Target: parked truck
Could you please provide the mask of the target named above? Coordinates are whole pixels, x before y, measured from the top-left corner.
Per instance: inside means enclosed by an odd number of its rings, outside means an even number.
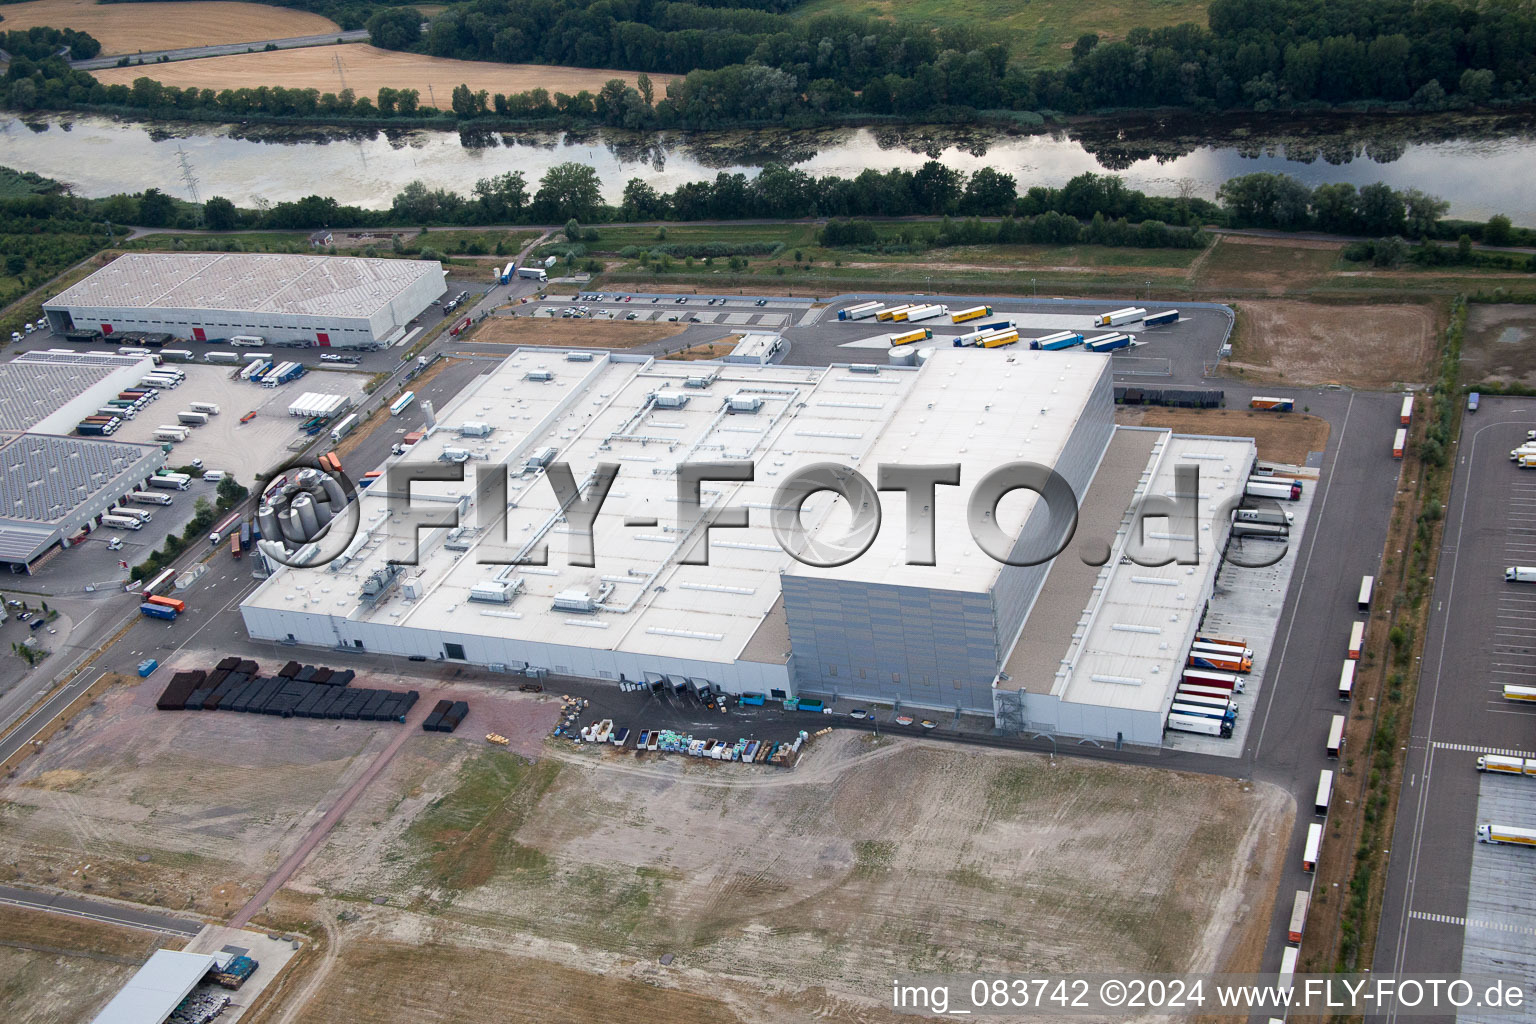
[[[1507,700],[1525,703],[1536,703],[1536,687],[1523,686],[1515,684],[1504,684],[1502,688],[1502,697]]]
[[[1508,844],[1531,847],[1536,847],[1536,830],[1506,825],[1488,823],[1478,826],[1476,834],[1478,843]]]
[[[1278,525],[1288,526],[1294,521],[1294,514],[1286,510],[1274,509],[1239,508],[1234,511],[1233,517],[1235,522]]]
[[[535,280],[539,282],[543,282],[547,281],[546,268],[525,266],[517,268],[516,273],[519,278]],[[553,267],[553,263],[546,262],[546,267]]]
[[[219,351],[211,351],[204,354],[204,360],[209,363],[218,364],[237,364],[241,362],[241,358],[239,353]]]
[[[187,410],[177,412],[177,418],[179,423],[195,426],[207,425],[210,418],[209,414]]]
[[[838,313],[838,320],[845,321],[864,319],[874,315],[884,308],[883,304],[879,302],[864,302],[840,309]]]
[[[238,530],[242,518],[239,512],[228,516],[216,526],[210,534],[210,544],[215,546],[234,531]]]
[[[150,477],[147,482],[150,486],[165,489],[186,490],[190,483],[190,476],[178,473],[166,473]]]
[[[508,284],[514,276],[516,269],[515,261],[507,264],[501,269],[497,277],[499,284]]]
[[[102,516],[100,523],[103,527],[124,530],[141,530],[143,525],[138,519],[131,517],[106,514]]]
[[[1294,410],[1294,400],[1289,398],[1255,396],[1250,401],[1250,408],[1257,410],[1264,410],[1282,412],[1290,412]]]
[[[1029,343],[1032,350],[1054,351],[1067,349],[1081,344],[1084,340],[1082,335],[1073,331],[1062,331],[1034,339]]]
[[[351,414],[340,421],[330,432],[330,437],[333,444],[338,443],[355,429],[359,421],[357,414]]]
[[[1117,332],[1103,335],[1088,339],[1084,343],[1085,349],[1092,352],[1109,352],[1129,348],[1135,338],[1131,335]]]
[[[1480,772],[1536,777],[1536,759],[1495,755],[1483,755],[1476,758],[1476,768]]]
[[[892,334],[888,336],[889,343],[893,347],[927,340],[932,338],[932,330],[925,328],[919,328]]]
[[[1295,480],[1249,478],[1245,485],[1244,493],[1245,497],[1261,497],[1294,501],[1300,499],[1302,492],[1302,484]]]
[[[1167,726],[1169,730],[1228,738],[1232,735],[1233,724],[1228,721],[1205,716],[1170,712],[1167,719]]]
[[[1128,307],[1097,315],[1094,322],[1095,326],[1104,327],[1118,326],[1142,320],[1147,315],[1147,309],[1139,307]]]
[[[959,324],[984,317],[991,316],[993,311],[991,306],[982,305],[970,308],[953,313],[951,317],[952,323]]]
[[[140,605],[140,611],[143,616],[170,621],[176,621],[178,613],[174,608],[146,601]]]
[[[1147,315],[1143,320],[1143,326],[1148,327],[1161,326],[1176,323],[1179,318],[1179,311],[1175,309]]]
[[[1400,425],[1406,427],[1410,425],[1411,421],[1414,402],[1414,398],[1411,394],[1404,397],[1401,405],[1400,414]]]
[[[210,402],[191,402],[191,410],[204,413],[211,415],[217,415],[220,411],[218,404]]]
[[[1512,566],[1505,569],[1504,578],[1506,582],[1536,583],[1536,566]]]
[[[166,506],[172,504],[173,500],[170,495],[147,491],[133,491],[127,497],[128,502]]]
[[[947,314],[949,310],[947,306],[936,304],[928,304],[908,311],[905,317],[906,321],[914,323]]]

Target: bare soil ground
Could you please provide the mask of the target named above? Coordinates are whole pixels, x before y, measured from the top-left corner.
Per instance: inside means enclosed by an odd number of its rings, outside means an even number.
[[[574,95],[584,88],[595,93],[610,79],[618,78],[633,86],[638,75],[634,72],[536,65],[522,65],[448,59],[380,49],[362,43],[210,57],[147,67],[112,68],[92,73],[106,84],[128,84],[146,74],[167,85],[218,89],[280,85],[334,92],[349,87],[360,96],[374,97],[380,87],[418,89],[422,106],[448,107],[452,91],[459,83],[494,93],[514,94],[540,88]],[[657,93],[663,95],[670,76],[651,76]],[[345,78],[345,85],[338,74],[337,61]]]
[[[1388,388],[1403,382],[1425,381],[1434,355],[1438,314],[1429,304],[1332,305],[1295,300],[1262,300],[1238,303],[1238,325],[1233,358],[1224,364],[1227,373],[1252,381],[1276,382],[1294,386],[1334,383],[1363,388]]]
[[[1116,411],[1116,423],[1166,428],[1181,433],[1249,437],[1254,438],[1259,459],[1293,465],[1304,465],[1309,452],[1324,452],[1330,429],[1328,420],[1300,413],[1285,414],[1241,409],[1179,409],[1155,407],[1119,407]]]
[[[0,1018],[11,1024],[38,1024],[88,1020],[157,947],[180,948],[180,941],[146,932],[39,911],[0,906]]]
[[[634,347],[672,337],[687,329],[688,325],[680,323],[613,320],[569,320],[553,318],[511,317],[492,317],[482,322],[470,331],[463,340],[468,343],[563,347],[586,347],[620,349]]]
[[[718,359],[728,354],[733,349],[732,338],[727,340],[699,344],[667,354],[664,358],[671,360],[689,361]]]
[[[546,745],[546,756],[534,764],[456,737],[414,738],[298,876],[293,885],[353,905],[384,892],[399,911],[373,914],[367,933],[346,936],[337,975],[302,1019],[385,1020],[376,985],[394,986],[399,943],[442,942],[454,949],[414,949],[415,981],[439,975],[471,988],[465,1004],[425,986],[420,997],[399,990],[419,1021],[477,1019],[473,1002],[522,976],[559,977],[571,1019],[621,1019],[584,992],[679,1019],[888,1019],[879,1008],[893,970],[1126,970],[1245,969],[1226,955],[1275,885],[1268,835],[1287,826],[1291,803],[1280,790],[1225,779],[940,745],[836,733],[817,741],[794,773]],[[536,959],[488,971],[486,995],[453,966],[464,947]],[[536,994],[506,988],[499,1007],[511,1021],[547,1016]],[[678,956],[670,969],[655,964],[666,951]]]
[[[46,26],[84,31],[100,41],[106,55],[315,35],[340,31],[334,22],[317,14],[256,3],[202,2],[98,4],[93,0],[37,0],[4,6],[4,30]],[[131,68],[132,75],[125,82],[149,72],[147,68]],[[265,84],[286,84],[276,80]]]
[[[1462,354],[1463,379],[1474,384],[1482,382],[1536,386],[1536,307],[1522,304],[1474,304],[1469,307],[1467,325]]]

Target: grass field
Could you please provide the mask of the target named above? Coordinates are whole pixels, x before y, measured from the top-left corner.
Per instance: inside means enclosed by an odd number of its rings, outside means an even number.
[[[1035,0],[1029,4],[1008,0],[811,0],[795,10],[801,16],[831,13],[861,14],[939,27],[968,26],[992,36],[1005,35],[1011,44],[1014,59],[1028,66],[1052,66],[1068,62],[1072,45],[1082,33],[1097,33],[1103,41],[1122,40],[1130,29],[1138,26],[1159,27],[1191,22],[1204,26],[1207,22],[1205,0],[1139,0],[1133,4],[1118,0]]]
[[[4,907],[0,909],[0,1018],[11,1024],[52,1024],[56,1022],[88,1020],[157,947],[180,948],[179,939],[41,911]]]
[[[37,0],[0,7],[0,29],[9,30],[43,26],[70,28],[90,34],[102,44],[102,55],[107,55],[314,35],[339,31],[337,24],[318,14],[261,4],[194,0],[187,2],[96,4],[91,0]],[[136,69],[132,78],[144,73]]]
[[[363,43],[221,56],[159,65],[151,68],[116,68],[93,72],[99,80],[111,84],[127,84],[147,74],[166,85],[219,89],[281,85],[293,88],[314,88],[326,93],[351,87],[358,96],[374,97],[381,87],[418,89],[421,105],[448,109],[453,88],[466,83],[471,89],[510,94],[542,87],[552,93],[574,94],[585,88],[595,93],[607,81],[616,77],[633,85],[637,77],[635,72],[455,60],[380,49]],[[651,76],[657,95],[664,95],[669,76]]]

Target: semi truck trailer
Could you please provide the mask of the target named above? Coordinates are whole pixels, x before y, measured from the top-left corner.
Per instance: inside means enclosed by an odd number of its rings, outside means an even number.
[[[1294,501],[1300,499],[1302,492],[1302,484],[1296,480],[1249,478],[1245,485],[1244,495],[1248,497],[1261,497]]]
[[[1528,566],[1513,566],[1505,568],[1504,578],[1506,582],[1536,583],[1536,567]]]
[[[1110,327],[1138,321],[1146,317],[1147,309],[1139,307],[1128,307],[1095,316],[1095,326]]]
[[[1476,768],[1480,772],[1536,777],[1536,759],[1532,759],[1497,755],[1483,755],[1476,758]]]
[[[1073,331],[1061,331],[1032,340],[1029,347],[1033,350],[1056,351],[1073,347],[1083,342],[1083,335]]]
[[[1176,323],[1179,318],[1179,311],[1175,309],[1147,315],[1143,320],[1143,326],[1149,327],[1166,325]]]
[[[1239,508],[1234,511],[1234,521],[1238,522],[1287,526],[1293,523],[1294,514],[1286,510],[1272,509]]]
[[[1250,408],[1257,410],[1264,410],[1284,412],[1290,412],[1294,410],[1294,400],[1289,398],[1255,396],[1250,401]]]
[[[1485,843],[1507,844],[1531,847],[1536,847],[1536,830],[1512,826],[1488,823],[1478,826],[1476,835],[1478,842]]]

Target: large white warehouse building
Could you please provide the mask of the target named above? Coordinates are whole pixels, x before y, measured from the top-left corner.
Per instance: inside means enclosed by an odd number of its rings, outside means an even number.
[[[107,335],[122,332],[165,332],[193,342],[215,341],[238,336],[258,336],[269,343],[329,347],[368,348],[390,345],[404,337],[411,321],[444,292],[444,271],[438,261],[271,254],[187,253],[136,253],[123,255],[42,306],[55,332],[77,329],[98,330]]]
[[[1110,358],[1089,353],[941,349],[919,367],[673,363],[638,356],[519,350],[458,398],[402,461],[464,466],[465,481],[415,484],[413,509],[460,510],[459,527],[421,530],[418,541],[392,516],[383,480],[361,494],[361,530],[344,556],[322,568],[278,571],[242,604],[252,637],[615,680],[684,675],[740,692],[831,695],[982,713],[1056,722],[1062,732],[1155,743],[1227,537],[1219,505],[1253,465],[1254,447],[1247,439],[1199,439],[1198,452],[1168,432],[1114,427]],[[917,527],[935,524],[932,565],[909,565],[908,495],[890,490],[877,497],[881,526],[864,554],[835,568],[806,565],[788,554],[770,524],[777,488],[797,470],[820,463],[851,467],[875,486],[883,466],[958,464],[959,482],[914,505]],[[1052,467],[1084,504],[1080,521],[1100,529],[1107,562],[1085,567],[1075,546],[1036,567],[994,561],[973,539],[967,505],[986,474],[1017,461]],[[1165,566],[1178,597],[1158,591],[1153,623],[1126,648],[1117,610],[1094,611],[1141,575],[1121,566],[1132,506],[1145,494],[1170,489],[1173,469],[1187,453],[1221,484],[1201,505],[1215,524],[1202,534],[1200,566]],[[746,509],[748,525],[709,531],[707,566],[687,563],[703,532],[679,524],[677,465],[698,462],[754,466],[754,480],[703,483],[704,507]],[[594,566],[574,565],[568,549],[573,531],[542,466],[566,461],[582,485],[601,462],[620,467],[594,528]],[[978,516],[997,529],[1012,562],[1055,548],[1047,503],[1017,489]],[[852,522],[847,502],[822,492],[805,503],[803,519],[814,539],[842,537]],[[509,476],[504,526],[482,530],[477,483],[487,473]],[[543,545],[548,544],[547,564],[495,564]],[[1127,681],[1100,692],[1093,682],[1113,675]]]

